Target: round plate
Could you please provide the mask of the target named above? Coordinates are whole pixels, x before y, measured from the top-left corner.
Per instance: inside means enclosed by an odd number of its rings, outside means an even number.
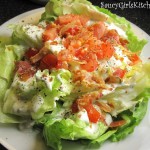
[[[16,127],[18,126],[12,125],[0,124],[0,143],[7,146],[8,147],[10,147],[9,150],[44,150],[51,149],[46,147],[43,139],[42,138],[42,133],[41,135],[38,131],[30,130],[25,130],[21,131]],[[147,113],[140,125],[135,128],[134,132],[125,139],[119,142],[115,143],[107,142],[105,143],[99,148],[96,150],[150,150],[150,146],[149,142],[150,136],[150,112],[148,111],[147,110]],[[39,9],[33,10],[22,14],[10,20],[3,24],[0,28],[0,36],[10,36],[12,31],[8,30],[8,25],[13,24],[17,24],[34,23],[38,22],[39,19],[44,11],[44,7]],[[142,52],[141,57],[144,61],[149,59],[150,57],[150,50],[149,52],[150,44],[150,36],[147,34],[142,30],[135,25],[131,23],[133,30],[137,36],[141,39],[145,38],[148,42],[146,46],[144,48]],[[63,141],[63,150],[85,150],[85,147],[78,142],[65,141],[64,143]],[[148,108],[149,111],[150,109],[150,102]],[[86,150],[88,149],[87,147]]]

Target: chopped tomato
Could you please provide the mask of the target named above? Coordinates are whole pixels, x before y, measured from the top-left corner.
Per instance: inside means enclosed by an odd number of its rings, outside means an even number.
[[[124,120],[118,120],[120,121],[115,121],[110,124],[109,126],[113,128],[115,127],[119,127],[125,125],[126,121]]]
[[[65,32],[68,33],[71,35],[76,35],[79,31],[79,27],[75,26],[75,27],[70,28]]]
[[[91,72],[97,69],[98,65],[99,65],[97,59],[96,54],[88,51],[85,49],[79,48],[81,49],[76,50],[75,55],[79,60],[80,61],[85,63],[80,65],[82,69],[87,70],[85,71]]]
[[[16,62],[16,72],[17,72],[20,79],[20,80],[25,81],[27,80],[34,75],[35,71],[34,69],[33,71],[31,64],[27,61],[20,61]]]
[[[96,39],[99,39],[104,35],[106,28],[105,24],[103,22],[100,22],[96,23],[88,28],[90,29],[88,30],[93,31],[94,36],[98,38]]]
[[[126,70],[125,69],[117,68],[115,72],[114,71],[113,75],[120,78],[123,78],[126,72]]]
[[[39,68],[43,70],[46,69],[51,69],[55,67],[56,67],[57,63],[57,57],[55,55],[51,54],[48,54],[44,56],[40,62],[40,64]]]
[[[60,15],[56,21],[56,23],[61,24],[59,25],[64,25],[69,23],[75,20],[77,20],[77,15],[71,14],[67,14],[62,16],[61,17]]]
[[[44,42],[49,41],[47,40],[52,40],[53,41],[57,36],[58,38],[58,33],[57,28],[49,28],[45,30],[42,37]]]
[[[97,69],[98,67],[98,62],[96,58],[96,55],[94,54],[89,53],[85,56],[84,60],[87,62],[85,64],[81,64],[81,68],[89,72],[91,72]]]
[[[100,119],[104,121],[104,118],[103,117],[97,109],[93,106],[92,101],[98,98],[100,96],[93,94],[95,95],[93,95],[89,94],[85,95],[77,100],[75,103],[74,102],[72,107],[75,112],[78,110],[76,109],[85,109],[87,112],[89,120],[94,123],[98,122],[99,120]]]
[[[26,51],[25,56],[25,57],[29,59],[38,53],[38,50],[34,48],[28,48],[30,49]]]
[[[86,110],[90,121],[94,123],[98,122],[99,118],[100,120],[101,115],[100,114],[96,109],[97,108],[93,108],[95,107],[91,104],[90,104],[86,106],[85,107]]]
[[[129,61],[132,61],[132,65],[133,65],[141,61],[140,57],[136,54],[132,54],[127,57],[131,60]]]
[[[84,25],[86,24],[89,19],[90,18],[88,18],[84,16],[77,15],[73,14],[67,14],[62,16],[61,17],[60,15],[56,21],[57,24],[61,25],[65,25],[74,21],[80,21],[81,24]]]
[[[97,55],[98,59],[107,59],[111,58],[114,53],[114,49],[112,45],[109,43],[102,43],[101,45],[101,49],[100,49],[98,53],[97,51]]]

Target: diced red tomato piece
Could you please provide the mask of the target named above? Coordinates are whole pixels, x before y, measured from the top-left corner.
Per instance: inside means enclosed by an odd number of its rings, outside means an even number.
[[[114,71],[113,75],[119,77],[119,78],[123,78],[126,72],[125,68],[124,70],[120,68],[117,68],[115,72]]]
[[[79,27],[75,26],[71,28],[70,28],[65,32],[68,33],[71,35],[76,35],[79,31]]]
[[[96,109],[97,108],[93,108],[95,107],[91,104],[90,104],[86,106],[85,107],[86,110],[90,121],[94,123],[98,122],[98,120],[99,120],[101,115],[100,114]]]
[[[28,48],[30,49],[26,51],[25,56],[26,58],[30,59],[30,58],[38,53],[38,50],[34,48]]]
[[[49,28],[44,31],[46,32],[44,32],[42,37],[44,42],[49,41],[47,40],[52,40],[53,41],[57,36],[58,38],[58,33],[57,28]]]
[[[83,26],[86,25],[86,24],[89,19],[88,17],[84,16],[77,15],[73,14],[67,14],[62,16],[61,17],[60,15],[56,21],[57,24],[61,25],[65,25],[72,22],[73,21],[80,21],[80,22]]]
[[[109,43],[102,43],[101,46],[101,48],[103,52],[103,58],[106,59],[104,58],[108,59],[111,58],[114,53],[114,49],[112,45]],[[100,60],[101,59],[101,55],[96,55],[99,56],[100,56]],[[99,57],[98,56],[98,58],[99,58]]]
[[[104,35],[106,28],[105,24],[103,22],[100,22],[96,23],[88,28],[90,29],[88,30],[93,31],[94,36],[98,39],[99,39]]]
[[[34,75],[35,71],[34,69],[33,71],[31,64],[27,61],[20,61],[16,62],[16,72],[17,72],[20,79],[20,80],[25,81],[27,80]]]
[[[133,65],[141,61],[140,57],[136,54],[132,54],[127,57],[131,60],[129,61],[132,61],[132,65]]]
[[[56,21],[56,23],[61,24],[59,25],[64,25],[69,23],[75,20],[77,20],[78,16],[73,14],[67,14],[62,16],[61,17],[60,15]]]
[[[86,54],[83,58],[83,60],[87,61],[84,63],[86,64],[82,64],[80,65],[82,69],[87,70],[85,71],[91,72],[97,69],[98,65],[98,62],[95,54],[91,53],[86,53]]]
[[[94,71],[98,68],[98,64],[97,60],[91,60],[90,57],[86,64],[81,64],[81,68],[89,72],[93,72]]]
[[[57,63],[57,57],[55,55],[51,54],[48,54],[44,56],[40,62],[40,64],[39,68],[42,70],[47,69],[51,69],[55,67],[56,67]]]

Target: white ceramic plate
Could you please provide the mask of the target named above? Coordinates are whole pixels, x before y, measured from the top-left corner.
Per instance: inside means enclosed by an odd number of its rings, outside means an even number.
[[[0,124],[0,143],[1,143],[7,146],[9,150],[44,150],[51,149],[46,147],[43,140],[42,139],[42,135],[39,134],[39,132],[31,130],[25,130],[21,131],[15,126],[3,124]],[[107,142],[104,144],[99,148],[96,150],[150,150],[150,102],[149,104],[147,113],[145,117],[138,127],[136,127],[133,134],[129,135],[126,139],[116,143]],[[40,9],[33,10],[22,14],[12,19],[0,26],[0,36],[7,36],[11,34],[11,31],[6,27],[10,24],[16,24],[21,23],[19,24],[28,23],[34,23],[38,21],[38,20],[41,16],[41,14],[44,10],[44,8],[40,8]],[[150,50],[149,52],[150,44],[150,36],[143,31],[135,25],[131,23],[134,31],[139,38],[142,39],[144,38],[147,39],[148,43],[144,48],[143,52],[142,52],[141,56],[143,60],[147,60],[150,56]],[[85,147],[80,145],[80,143],[76,142],[63,142],[63,150],[85,150]]]

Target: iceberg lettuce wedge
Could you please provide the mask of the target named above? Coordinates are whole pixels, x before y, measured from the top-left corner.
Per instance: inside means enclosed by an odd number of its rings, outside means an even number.
[[[12,38],[13,43],[14,43],[18,44],[23,45],[27,48],[33,47],[38,48],[40,48],[41,47],[43,43],[42,40],[42,34],[44,30],[36,25],[28,24],[24,25],[14,25],[10,27],[13,29]]]
[[[46,140],[48,146],[52,147],[55,149],[61,150],[62,148],[61,141],[62,139],[71,140],[85,139],[89,139],[90,140],[95,139],[101,135],[106,131],[108,127],[102,123],[100,122],[97,124],[92,124],[85,122],[81,120],[76,116],[71,116],[68,118],[64,119],[64,118],[58,121],[57,118],[55,122],[51,123],[51,120],[46,122],[44,125],[43,135]]]
[[[62,95],[62,97],[67,95],[71,93],[72,86],[70,83],[71,75],[69,71],[62,69],[58,70],[53,70],[50,74],[48,70],[44,70],[43,72],[39,70],[33,77],[28,80],[28,82],[20,81],[18,76],[16,75],[12,84],[10,88],[5,95],[4,102],[3,111],[6,113],[13,114],[21,116],[32,117],[33,119],[37,119],[41,118],[44,114],[46,112],[53,111],[56,106],[56,102]]]

